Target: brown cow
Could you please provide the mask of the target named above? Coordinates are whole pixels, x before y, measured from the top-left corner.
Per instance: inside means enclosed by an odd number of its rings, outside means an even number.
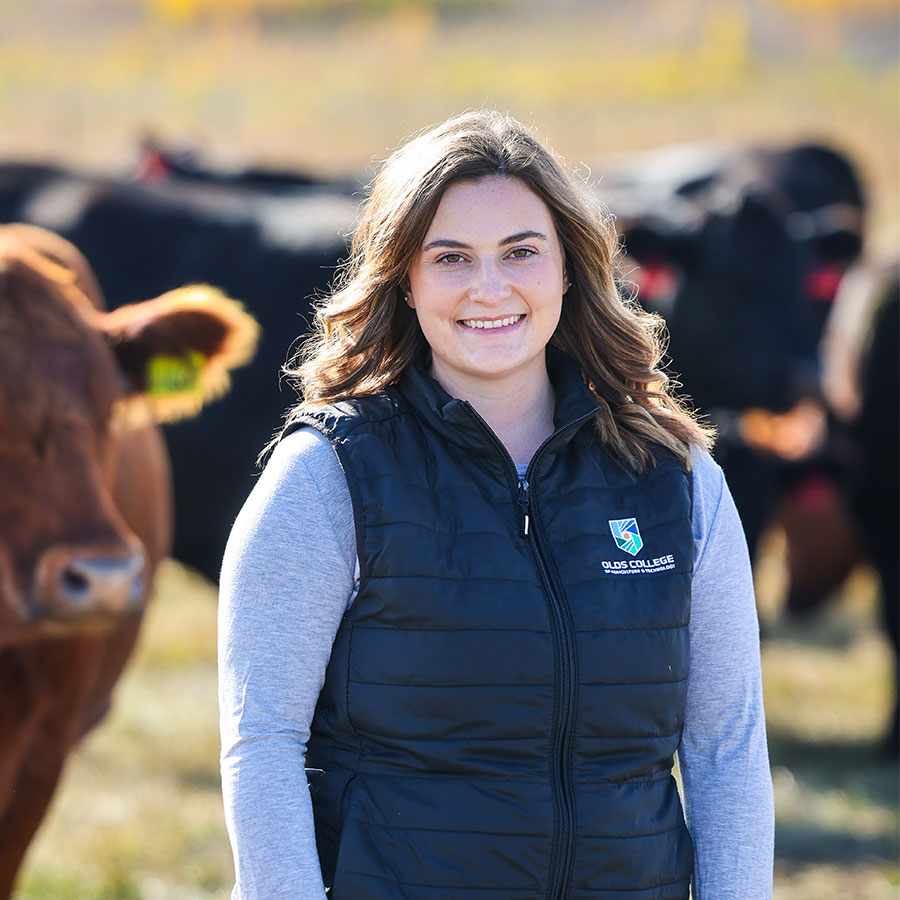
[[[227,388],[228,370],[251,357],[257,327],[235,302],[206,287],[190,287],[107,313],[89,267],[74,247],[53,234],[25,226],[0,226],[0,898],[8,898],[22,857],[48,806],[66,757],[81,736],[101,719],[109,705],[110,693],[134,645],[156,565],[167,554],[172,530],[171,486],[163,441],[153,422],[195,412],[205,400]]]

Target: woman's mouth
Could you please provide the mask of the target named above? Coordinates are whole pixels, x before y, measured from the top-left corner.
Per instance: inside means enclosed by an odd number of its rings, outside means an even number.
[[[469,329],[490,330],[504,328],[514,325],[524,318],[524,313],[515,315],[491,319],[476,319],[476,318],[460,320],[460,324]]]

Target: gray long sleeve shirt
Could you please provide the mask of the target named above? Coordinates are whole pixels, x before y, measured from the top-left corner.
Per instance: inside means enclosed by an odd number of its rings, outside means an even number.
[[[234,853],[236,877],[232,900],[325,900],[303,760],[310,726],[338,626],[355,593],[358,571],[353,513],[345,477],[328,441],[307,427],[280,442],[235,523],[224,557],[219,600],[219,688],[223,789],[227,826]],[[692,614],[690,624],[691,661],[683,736],[679,752],[686,820],[695,845],[694,900],[769,900],[772,890],[774,817],[761,692],[758,628],[749,561],[740,521],[720,469],[706,453],[695,453],[694,470]]]

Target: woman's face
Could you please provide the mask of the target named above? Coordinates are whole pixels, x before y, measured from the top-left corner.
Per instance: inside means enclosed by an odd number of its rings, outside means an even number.
[[[454,184],[445,191],[421,247],[409,271],[409,304],[415,309],[421,329],[432,350],[434,377],[451,393],[488,387],[488,382],[507,382],[521,390],[533,379],[546,380],[545,348],[559,321],[565,283],[563,252],[549,211],[544,202],[518,179],[498,176]]]

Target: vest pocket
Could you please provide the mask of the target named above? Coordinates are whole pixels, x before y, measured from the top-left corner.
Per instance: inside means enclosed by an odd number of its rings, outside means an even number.
[[[333,883],[340,840],[349,801],[349,786],[357,773],[343,769],[327,771],[317,769],[307,769],[306,773],[312,800],[317,848],[323,880],[326,888],[330,888]]]

